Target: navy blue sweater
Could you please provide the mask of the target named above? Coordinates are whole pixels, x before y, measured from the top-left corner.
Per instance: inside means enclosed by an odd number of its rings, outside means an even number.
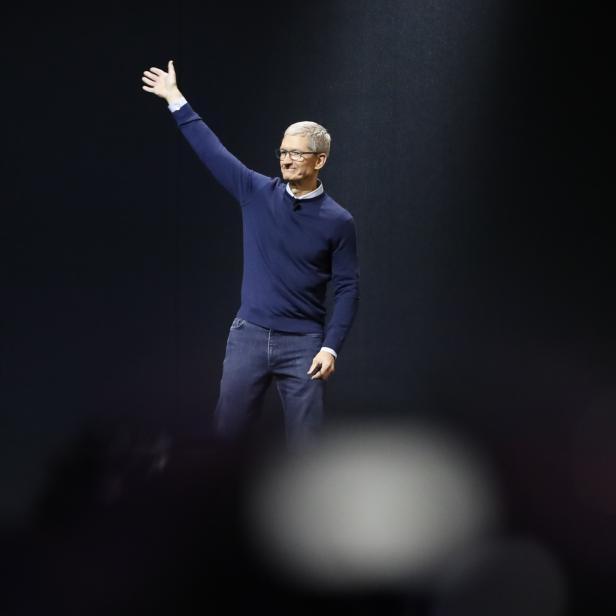
[[[291,333],[323,333],[326,312],[324,303],[327,283],[331,280],[334,287],[334,307],[325,331],[323,345],[339,352],[355,317],[359,296],[359,272],[354,221],[351,214],[324,192],[314,197],[296,200],[286,191],[286,183],[279,178],[271,178],[249,169],[226,149],[214,133],[188,103],[172,114],[183,134],[198,156],[214,176],[239,202],[242,211],[244,261],[241,300],[238,316],[263,327]]]

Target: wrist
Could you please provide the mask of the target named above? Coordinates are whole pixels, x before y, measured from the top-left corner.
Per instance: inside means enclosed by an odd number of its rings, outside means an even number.
[[[182,94],[177,87],[176,87],[171,90],[171,92],[165,97],[168,105],[178,102],[184,98]]]
[[[327,352],[333,356],[335,360],[336,358],[337,360],[337,353],[333,349],[329,347],[324,346],[319,350]]]

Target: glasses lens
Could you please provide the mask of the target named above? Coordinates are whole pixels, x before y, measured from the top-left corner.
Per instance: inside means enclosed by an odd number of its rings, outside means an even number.
[[[282,159],[288,154],[292,161],[300,161],[304,159],[304,153],[299,151],[295,151],[282,150],[278,148],[275,151],[275,155],[277,159]],[[309,154],[313,154],[315,152],[309,152]]]
[[[280,159],[284,158],[288,154],[292,160],[296,161],[301,159],[301,153],[293,151],[283,150],[277,148],[275,151],[275,154],[278,159]]]

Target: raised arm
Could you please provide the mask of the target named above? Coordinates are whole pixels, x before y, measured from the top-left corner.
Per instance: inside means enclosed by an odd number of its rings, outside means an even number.
[[[168,105],[180,106],[179,110],[173,112],[173,116],[183,134],[199,158],[206,166],[217,180],[221,184],[244,206],[254,191],[267,183],[272,179],[248,168],[224,147],[216,135],[188,103],[178,88],[176,75],[172,59],[169,60],[167,72],[154,66],[145,71],[142,78],[144,90],[166,100]]]

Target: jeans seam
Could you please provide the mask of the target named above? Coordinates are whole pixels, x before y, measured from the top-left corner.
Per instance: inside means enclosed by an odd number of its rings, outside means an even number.
[[[275,380],[276,389],[277,389],[282,408],[283,411],[285,426],[287,422],[287,418],[286,416],[287,414],[284,397],[281,391],[280,384],[277,376],[274,380]]]

